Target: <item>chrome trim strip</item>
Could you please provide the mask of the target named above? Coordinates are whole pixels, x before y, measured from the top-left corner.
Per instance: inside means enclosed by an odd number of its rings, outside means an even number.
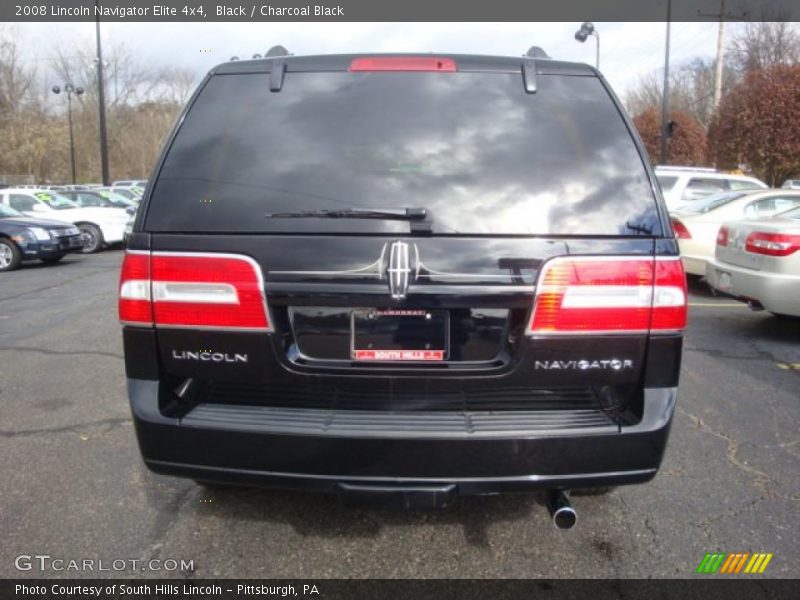
[[[485,483],[557,481],[566,481],[597,478],[636,476],[646,476],[657,472],[656,468],[634,470],[557,475],[534,475],[491,477],[421,478],[369,476],[325,475],[251,470],[197,465],[145,459],[149,463],[174,467],[197,468],[214,471],[290,478],[313,479],[329,481],[360,481],[406,483],[422,482],[429,483],[437,482],[456,483]]]
[[[147,322],[140,322],[126,321],[120,320],[119,323],[124,326],[141,328],[148,329],[153,329],[153,321]]]

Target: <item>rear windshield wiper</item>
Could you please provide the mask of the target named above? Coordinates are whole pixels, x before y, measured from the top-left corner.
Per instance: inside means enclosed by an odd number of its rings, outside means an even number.
[[[269,219],[290,218],[342,218],[363,219],[410,221],[412,233],[430,233],[432,229],[432,223],[428,218],[429,214],[426,208],[348,208],[346,209],[327,209],[307,210],[276,213],[267,213],[264,217]]]
[[[423,220],[427,217],[427,210],[423,208],[389,208],[383,209],[361,208],[349,208],[347,209],[327,209],[307,210],[278,213],[267,213],[264,218],[351,218],[397,220],[404,220],[408,221]]]

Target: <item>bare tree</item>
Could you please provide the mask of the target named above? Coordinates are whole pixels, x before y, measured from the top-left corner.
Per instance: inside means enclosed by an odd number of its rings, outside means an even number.
[[[746,23],[738,34],[733,37],[728,52],[731,62],[739,73],[744,73],[755,70],[763,69],[778,65],[790,65],[800,63],[800,37],[795,24],[783,21],[757,22]]]
[[[670,77],[670,106],[676,111],[688,113],[706,128],[710,122],[713,114],[714,81],[715,60],[695,58],[674,68]],[[630,114],[636,115],[644,113],[647,109],[661,106],[663,91],[663,72],[655,71],[639,79],[637,85],[626,94],[625,104]],[[736,73],[732,68],[726,67],[723,72],[723,94],[736,83]]]

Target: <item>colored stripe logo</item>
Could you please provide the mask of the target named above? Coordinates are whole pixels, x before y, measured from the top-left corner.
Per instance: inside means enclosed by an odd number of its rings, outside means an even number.
[[[773,557],[773,553],[751,553],[741,552],[739,553],[706,553],[703,559],[697,568],[695,573],[704,574],[762,574]]]

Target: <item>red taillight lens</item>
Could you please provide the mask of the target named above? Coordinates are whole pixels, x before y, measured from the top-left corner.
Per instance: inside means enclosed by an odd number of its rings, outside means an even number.
[[[727,246],[729,238],[729,228],[724,225],[719,228],[716,240],[716,245],[721,246]]]
[[[684,330],[687,320],[687,282],[682,261],[678,258],[655,260],[655,273],[653,293],[653,311],[650,327],[651,331],[661,331]]]
[[[766,232],[753,232],[746,238],[746,251],[753,253],[780,257],[787,256],[792,254],[800,249],[800,235],[796,235]]]
[[[681,239],[690,239],[692,238],[691,234],[688,229],[681,221],[676,219],[672,219],[672,227],[676,238]]]
[[[610,257],[563,258],[554,259],[545,264],[540,274],[528,335],[624,332],[646,332],[652,330],[680,330],[686,325],[686,285],[682,264],[679,259],[660,260],[636,259],[629,260]]]
[[[120,274],[118,312],[120,321],[126,324],[143,325],[153,325],[150,279],[150,252],[143,252],[127,251],[124,257]]]
[[[158,327],[179,327],[268,331],[270,327],[259,266],[246,256],[218,254],[156,253],[151,254],[126,254],[120,287],[120,320],[130,324],[154,324]],[[132,269],[145,265],[150,277],[128,278],[127,264],[131,260]],[[134,309],[144,313],[146,307],[150,320],[128,318]],[[136,306],[129,306],[132,301],[136,302]]]
[[[350,65],[349,71],[353,72],[368,71],[422,71],[445,72],[455,72],[457,69],[454,59],[434,57],[394,57],[386,57],[358,58],[353,60]]]

